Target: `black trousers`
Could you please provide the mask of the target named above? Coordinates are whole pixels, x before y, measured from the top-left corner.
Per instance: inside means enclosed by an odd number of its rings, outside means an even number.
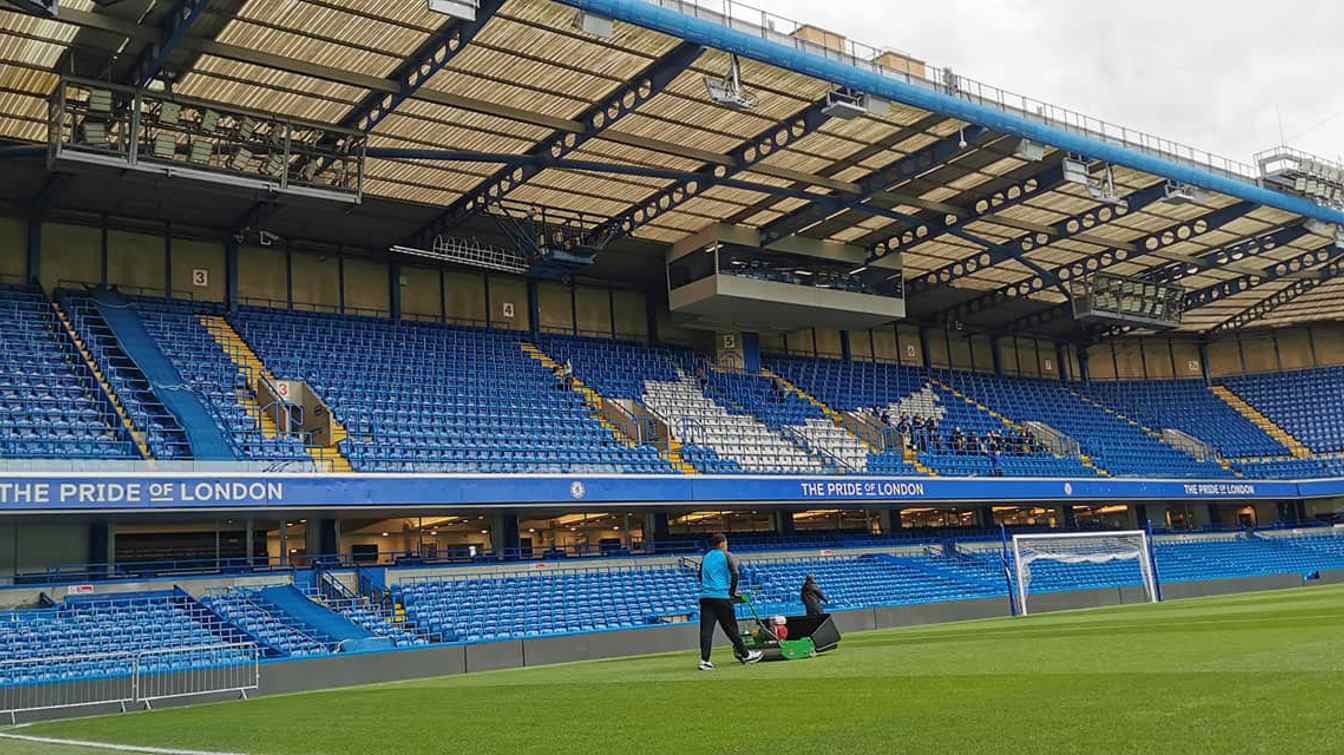
[[[732,601],[727,599],[707,598],[701,597],[700,602],[700,644],[702,660],[709,661],[711,653],[715,625],[721,626],[733,645],[735,656],[740,659],[745,657],[748,652],[740,636]]]

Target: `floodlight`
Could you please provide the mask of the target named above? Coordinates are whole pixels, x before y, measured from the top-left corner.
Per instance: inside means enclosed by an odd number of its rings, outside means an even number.
[[[729,108],[742,111],[754,109],[757,104],[757,99],[742,87],[740,77],[740,64],[736,55],[732,54],[728,74],[722,80],[706,75],[705,82],[708,95],[712,101]]]
[[[1014,156],[1027,161],[1038,162],[1044,159],[1046,149],[1045,145],[1033,141],[1028,139],[1021,139],[1014,152]]]
[[[576,30],[603,39],[609,39],[613,34],[613,19],[597,15],[580,10],[576,12],[573,21],[573,25]]]
[[[827,93],[827,103],[822,112],[828,116],[845,120],[851,120],[866,115],[868,111],[863,93],[846,88],[840,88]]]
[[[475,21],[479,4],[478,0],[427,0],[427,9],[431,12],[442,14],[454,18],[466,21]]]
[[[1176,182],[1168,182],[1164,190],[1163,203],[1177,206],[1189,204],[1206,204],[1209,199],[1208,193],[1197,187]]]

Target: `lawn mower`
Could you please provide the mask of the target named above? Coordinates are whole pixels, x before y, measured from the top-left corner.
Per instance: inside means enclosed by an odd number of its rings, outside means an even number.
[[[755,603],[751,596],[744,595],[739,598],[749,608],[755,626],[739,630],[747,650],[761,650],[764,654],[763,660],[796,660],[809,658],[833,650],[839,645],[840,635],[829,614],[814,616],[776,616],[764,619],[758,614]]]

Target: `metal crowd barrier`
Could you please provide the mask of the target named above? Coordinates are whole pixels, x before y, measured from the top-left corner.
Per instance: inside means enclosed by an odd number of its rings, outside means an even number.
[[[18,724],[18,714],[101,705],[119,705],[123,713],[129,706],[142,705],[149,710],[155,701],[211,694],[238,693],[242,699],[261,686],[260,649],[254,642],[158,649],[134,652],[58,656],[0,661],[0,714],[8,716],[11,724]]]

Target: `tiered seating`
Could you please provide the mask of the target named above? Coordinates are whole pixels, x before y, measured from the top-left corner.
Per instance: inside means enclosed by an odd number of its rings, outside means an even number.
[[[58,323],[50,305],[40,292],[0,285],[0,458],[39,458],[130,459],[139,457],[129,436],[72,343]]]
[[[1303,479],[1333,477],[1344,477],[1344,458],[1333,456],[1307,459],[1283,458],[1256,460],[1244,460],[1236,464],[1237,469],[1250,479]]]
[[[927,370],[894,364],[771,356],[768,366],[837,411],[854,413],[870,421],[886,412],[894,425],[901,417],[938,422],[938,433],[921,432],[911,441],[924,447],[919,461],[942,476],[987,476],[997,474],[1020,476],[1096,476],[1077,459],[1063,459],[1047,453],[998,454],[998,464],[979,449],[954,450],[949,442],[955,430],[982,439],[992,432],[1002,434],[1010,430],[1003,422],[978,407],[931,383]],[[878,474],[913,475],[918,471],[906,462],[898,447],[869,457],[867,471]]]
[[[570,363],[578,377],[608,399],[638,399],[644,394],[644,380],[675,381],[677,368],[692,372],[693,357],[689,350],[677,347],[655,346],[607,339],[545,335],[540,338],[537,345],[557,363]]]
[[[697,611],[698,587],[693,572],[671,566],[512,576],[465,578],[407,583],[393,589],[397,600],[404,605],[408,621],[441,640],[475,642],[632,628],[655,622],[661,617],[684,616]]]
[[[1033,420],[1041,421],[1079,442],[1083,452],[1112,474],[1120,476],[1210,478],[1230,477],[1229,473],[1213,462],[1200,462],[1151,436],[1095,403],[1086,400],[1061,381],[1000,376],[968,372],[949,372],[945,378],[955,388],[1018,422]]]
[[[1157,553],[1160,576],[1163,581],[1177,582],[1287,574],[1303,574],[1319,570],[1344,568],[1344,557],[1339,549],[1344,539],[1336,535],[1276,538],[1255,536],[1218,539],[1158,540]]]
[[[936,563],[947,560],[922,557],[898,557],[886,555],[867,555],[854,558],[835,557],[744,562],[741,573],[749,591],[756,592],[764,608],[773,613],[802,613],[799,591],[807,574],[813,574],[831,601],[827,608],[832,611],[877,606],[891,606],[988,597],[1005,592],[1003,586],[984,581],[974,574],[961,575]]]
[[[759,419],[768,427],[816,454],[836,472],[864,472],[868,465],[868,450],[856,437],[830,420],[813,404],[785,390],[773,380],[764,376],[742,373],[708,371],[709,394],[734,413],[749,414]]]
[[[134,300],[134,306],[151,336],[197,394],[203,397],[215,420],[231,439],[235,454],[241,459],[254,460],[310,462],[302,440],[294,435],[264,438],[258,417],[249,415],[239,397],[248,393],[247,380],[240,367],[222,349],[198,319],[200,314],[221,314],[220,306],[162,299],[139,298]]]
[[[202,603],[230,623],[238,627],[269,651],[270,655],[297,657],[331,654],[335,645],[331,638],[325,637],[312,628],[273,608],[254,590],[243,588],[227,588],[211,593],[202,599]]]
[[[84,677],[130,673],[133,654],[172,648],[195,648],[247,641],[242,633],[224,623],[183,592],[155,592],[117,596],[69,598],[56,608],[0,613],[0,685],[65,681]],[[192,660],[190,654],[165,655],[166,662],[189,664]],[[8,663],[36,658],[49,659],[40,664]]]
[[[341,445],[356,471],[531,472],[671,472],[670,467],[650,445],[627,449],[593,419],[577,393],[565,390],[548,370],[523,355],[516,334],[427,324],[395,323],[380,319],[245,308],[234,320],[236,328],[277,376],[305,380],[327,403],[352,436]]]
[[[644,403],[667,420],[676,435],[689,444],[711,447],[719,457],[733,460],[746,472],[774,474],[817,473],[826,470],[822,462],[758,419],[745,413],[733,413],[717,402],[706,396],[695,378],[680,373],[675,381],[645,380]]]
[[[1317,453],[1344,451],[1344,403],[1338,399],[1344,395],[1344,368],[1332,367],[1281,373],[1239,376],[1221,381],[1231,390],[1288,433]]]
[[[1209,390],[1203,380],[1129,381],[1096,381],[1075,387],[1094,399],[1155,430],[1176,429],[1211,444],[1222,458],[1282,455],[1284,448]]]
[[[115,335],[102,318],[93,300],[86,296],[72,292],[63,292],[59,295],[76,331],[89,349],[137,428],[145,432],[147,443],[155,459],[188,459],[192,458],[191,447],[186,434],[176,419],[155,394],[147,378],[121,347]]]

